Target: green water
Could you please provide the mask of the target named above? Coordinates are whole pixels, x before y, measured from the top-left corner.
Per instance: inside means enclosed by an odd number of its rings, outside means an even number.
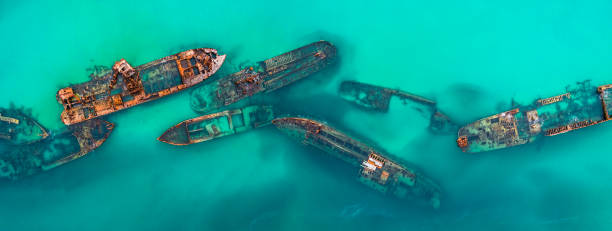
[[[454,1],[328,1],[314,0],[301,2],[283,1],[144,1],[140,2],[114,1],[68,2],[0,1],[0,81],[0,107],[12,102],[30,107],[41,123],[52,129],[63,126],[59,120],[61,106],[54,100],[57,89],[88,79],[85,69],[96,64],[109,66],[121,57],[137,65],[190,48],[212,47],[229,56],[221,72],[229,72],[242,63],[262,60],[317,40],[327,39],[336,45],[341,59],[336,69],[300,82],[273,95],[276,100],[372,140],[389,152],[415,164],[443,187],[441,207],[438,211],[383,196],[356,181],[357,170],[314,149],[302,146],[278,132],[272,127],[187,147],[174,147],[155,140],[166,128],[197,115],[189,107],[189,91],[108,116],[117,126],[105,144],[91,154],[53,170],[14,182],[0,181],[0,230],[413,230],[610,230],[612,222],[610,170],[612,124],[604,124],[512,149],[472,155],[462,154],[455,144],[455,136],[434,136],[427,132],[427,119],[412,109],[394,101],[388,114],[365,113],[341,101],[335,94],[340,81],[349,79],[401,89],[436,99],[442,109],[461,124],[510,108],[510,99],[525,103],[537,98],[562,94],[566,85],[589,78],[597,84],[612,83],[612,4],[608,1],[515,1],[498,3],[480,0]]]

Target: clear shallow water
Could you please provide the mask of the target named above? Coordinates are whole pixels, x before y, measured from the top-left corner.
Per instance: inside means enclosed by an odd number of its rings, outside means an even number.
[[[92,154],[56,169],[15,182],[0,181],[0,226],[4,230],[169,230],[324,230],[380,228],[386,230],[609,230],[612,222],[612,201],[608,196],[612,174],[610,167],[612,124],[604,124],[517,148],[474,155],[463,154],[455,147],[454,136],[433,136],[426,131],[426,118],[395,101],[388,114],[373,114],[357,110],[334,97],[340,80],[350,79],[394,87],[436,99],[443,110],[462,124],[509,108],[510,98],[526,103],[534,99],[562,93],[566,85],[589,78],[596,83],[609,83],[612,75],[612,16],[612,4],[606,1],[556,1],[497,3],[486,1],[399,2],[342,2],[314,1],[304,2],[194,1],[181,4],[152,1],[129,3],[121,1],[101,1],[89,3],[20,1],[0,4],[0,61],[5,67],[0,70],[0,106],[8,106],[9,102],[31,107],[39,120],[49,128],[59,128],[61,106],[55,102],[55,92],[66,85],[88,80],[85,69],[95,64],[109,65],[121,57],[137,65],[189,48],[212,47],[229,56],[222,72],[230,72],[243,62],[261,60],[323,38],[337,45],[341,61],[336,69],[294,85],[273,95],[278,102],[296,105],[313,116],[366,137],[397,156],[418,165],[444,188],[442,206],[438,212],[382,196],[354,180],[356,170],[314,149],[301,146],[276,131],[273,127],[188,147],[171,147],[154,139],[170,126],[197,115],[189,109],[189,92],[184,92],[107,117],[117,127],[106,143]]]

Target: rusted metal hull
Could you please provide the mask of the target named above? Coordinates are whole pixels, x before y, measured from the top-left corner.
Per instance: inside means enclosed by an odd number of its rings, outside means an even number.
[[[24,145],[8,145],[1,148],[0,159],[0,178],[17,179],[56,167],[83,156],[100,146],[108,137],[115,126],[111,123],[103,120],[95,119],[74,125],[70,126],[52,136],[37,142]]]
[[[316,147],[359,168],[359,180],[366,185],[386,194],[391,194],[399,198],[405,198],[414,197],[425,198],[431,206],[438,209],[440,202],[440,190],[438,185],[428,178],[413,169],[407,167],[406,164],[400,163],[389,158],[390,156],[382,153],[365,144],[350,137],[344,133],[315,120],[295,117],[285,117],[273,120],[272,123],[285,133],[299,140],[304,144]]]
[[[438,110],[435,101],[420,96],[396,89],[392,89],[368,84],[354,81],[344,81],[340,84],[339,93],[342,98],[363,108],[368,110],[386,113],[389,109],[389,105],[392,97],[397,97],[406,104],[409,102],[415,102],[417,105],[417,110],[429,112],[430,117],[430,130],[436,133],[454,133],[458,127],[457,125],[452,122],[450,118]]]
[[[81,122],[121,110],[177,92],[201,82],[209,77],[219,69],[225,60],[225,55],[218,55],[216,50],[208,48],[198,48],[189,50],[132,68],[124,59],[118,61],[109,72],[97,67],[90,81],[61,89],[57,92],[57,100],[65,107],[61,115],[61,119],[64,124],[69,125]]]
[[[194,90],[191,96],[191,106],[194,111],[202,113],[213,111],[237,102],[248,97],[261,93],[267,93],[288,85],[296,81],[311,75],[328,66],[336,60],[336,48],[331,43],[324,41],[319,41],[261,62],[257,62],[254,66],[246,68],[236,73],[224,77],[214,82],[206,84]]]
[[[579,82],[576,86],[568,86],[564,94],[544,99],[539,99],[529,105],[523,106],[476,121],[459,129],[457,143],[460,148],[465,152],[471,153],[501,149],[532,142],[543,136],[552,136],[611,120],[609,116],[612,109],[612,85],[605,85],[598,87],[593,87],[589,81]]]
[[[24,111],[16,108],[6,109],[0,108],[0,141],[4,140],[14,145],[20,145],[27,144],[39,141],[45,138],[49,135],[46,129]]]
[[[271,106],[253,105],[255,106],[249,106],[239,109],[228,110],[210,114],[183,121],[164,132],[157,140],[174,145],[185,145],[202,142],[225,136],[243,132],[268,125],[276,115]]]

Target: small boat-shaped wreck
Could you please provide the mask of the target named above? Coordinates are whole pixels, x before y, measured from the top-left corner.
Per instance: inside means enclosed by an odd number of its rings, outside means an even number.
[[[0,108],[0,140],[4,140],[14,145],[18,145],[27,144],[39,141],[49,136],[49,135],[46,129],[24,111],[16,108],[6,109]]]
[[[225,55],[218,55],[216,49],[204,48],[189,50],[138,66],[132,67],[126,60],[122,59],[114,64],[111,70],[105,73],[98,73],[92,74],[93,79],[87,82],[60,89],[57,94],[57,100],[65,107],[61,115],[61,119],[64,124],[69,125],[112,113],[127,108],[165,96],[183,90],[201,82],[215,73],[221,66],[225,59]]]
[[[256,128],[262,127],[270,124],[275,117],[275,113],[271,106],[254,105],[245,107],[241,109],[235,109],[214,113],[183,121],[164,132],[157,140],[174,145],[185,145],[202,142],[213,139],[233,134],[240,133]]]
[[[81,157],[94,150],[104,143],[114,128],[113,124],[99,119],[95,119],[65,128],[54,135],[40,141],[23,145],[13,145],[2,147],[0,154],[0,178],[17,179],[56,167]]]
[[[259,62],[236,73],[224,77],[214,82],[206,84],[194,90],[191,96],[191,106],[193,110],[200,113],[204,113],[216,110],[234,103],[259,93],[267,93],[286,86],[298,80],[302,79],[315,73],[328,66],[335,61],[336,53],[336,48],[331,43],[324,41],[319,41],[269,59]]]
[[[413,102],[416,104],[414,108],[419,111],[429,113],[430,119],[430,123],[429,127],[432,132],[439,133],[453,133],[457,131],[458,126],[451,121],[449,117],[440,111],[438,109],[435,101],[420,96],[396,89],[392,89],[363,83],[354,81],[344,81],[340,84],[339,93],[342,98],[367,110],[387,113],[389,109],[389,105],[392,97],[398,97],[404,104],[408,104],[408,102]]]
[[[369,146],[350,137],[344,133],[328,126],[320,122],[305,118],[289,117],[273,119],[272,123],[279,129],[290,136],[295,138],[305,144],[313,146],[326,152],[359,168],[359,180],[366,185],[383,193],[393,195],[401,199],[407,199],[412,197],[425,198],[428,204],[437,209],[440,204],[440,190],[438,185],[431,180],[415,170],[407,167],[406,165],[390,159],[389,156]]]
[[[598,87],[592,86],[589,80],[577,83],[577,86],[567,87],[567,92],[557,96],[537,100],[528,106],[523,106],[478,120],[459,129],[457,143],[464,152],[473,153],[501,149],[531,142],[543,136],[552,136],[608,121],[612,112],[612,85],[605,85]]]

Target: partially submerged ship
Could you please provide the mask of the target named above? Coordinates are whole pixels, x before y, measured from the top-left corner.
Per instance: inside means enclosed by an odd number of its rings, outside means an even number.
[[[0,148],[0,178],[17,179],[56,167],[83,156],[100,146],[108,138],[114,127],[113,123],[98,119],[94,119],[75,125],[69,126],[58,132],[54,135],[40,141],[23,145],[8,145]]]
[[[589,81],[580,82],[575,86],[566,87],[566,93],[549,98],[539,99],[529,105],[523,106],[478,120],[459,129],[457,143],[460,148],[465,152],[471,153],[501,149],[531,142],[542,136],[552,136],[608,121],[612,112],[612,85],[606,85],[595,87]]]
[[[257,63],[240,71],[224,77],[214,82],[203,85],[194,91],[191,96],[191,106],[194,111],[201,113],[213,111],[237,102],[241,100],[260,93],[268,93],[311,75],[330,65],[336,59],[336,48],[330,43],[326,41],[319,41],[280,55]]]
[[[0,140],[4,140],[14,145],[19,145],[32,143],[48,137],[49,135],[46,129],[24,111],[17,108],[12,108],[8,109],[0,108]]]
[[[430,114],[430,130],[437,133],[442,133],[455,132],[458,126],[453,123],[450,118],[440,111],[438,109],[435,101],[410,93],[397,89],[392,89],[368,84],[354,81],[344,81],[340,84],[339,93],[342,98],[359,106],[368,110],[387,113],[389,109],[389,105],[392,97],[398,97],[405,104],[412,101],[418,105],[417,110],[426,111]]]
[[[425,198],[431,206],[438,209],[440,202],[440,190],[438,185],[428,178],[413,169],[406,167],[406,165],[391,159],[386,155],[379,151],[365,144],[350,137],[344,133],[315,120],[295,117],[284,117],[272,120],[272,122],[275,126],[292,137],[299,139],[302,143],[313,146],[322,150],[359,168],[359,180],[366,185],[386,194],[391,194],[399,198],[409,198],[410,195],[418,197]]]
[[[183,121],[164,132],[157,140],[170,144],[177,145],[185,145],[202,142],[221,137],[233,134],[240,133],[256,128],[262,127],[270,124],[275,117],[275,113],[271,106],[263,105],[254,105],[238,109],[234,109],[210,114]]]
[[[199,83],[211,76],[220,68],[225,59],[225,55],[219,55],[215,49],[205,48],[198,48],[185,51],[150,62],[133,68],[124,58],[114,64],[110,71],[104,72],[104,68],[96,68],[96,73],[92,73],[92,80],[61,89],[57,92],[57,101],[63,104],[64,110],[61,115],[61,119],[64,124],[70,125],[105,115],[146,102],[180,91]]]

